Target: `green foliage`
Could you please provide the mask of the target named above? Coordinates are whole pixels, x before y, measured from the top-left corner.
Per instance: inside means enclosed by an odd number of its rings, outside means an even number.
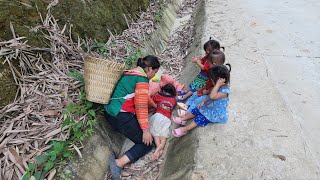
[[[41,172],[39,171],[37,171],[37,167],[36,165],[32,163],[28,163],[28,166],[25,173],[22,178],[22,180],[29,180],[31,176],[34,176],[36,180],[40,180],[41,176]]]
[[[48,157],[44,155],[38,155],[40,156],[36,156],[35,158],[38,164],[40,165],[47,161]]]
[[[107,57],[107,56],[109,52],[109,50],[106,44],[107,43],[105,43],[94,41],[93,45],[91,50],[96,52],[101,55],[105,57]]]
[[[96,123],[96,110],[93,109],[93,103],[89,101],[86,100],[85,95],[84,88],[81,88],[80,99],[80,101],[76,104],[70,104],[67,108],[67,109],[62,113],[66,115],[66,117],[63,123],[63,126],[69,125],[69,126],[68,130],[71,136],[70,137],[70,141],[75,142],[83,141],[87,137],[91,136],[94,131],[94,126]],[[85,120],[80,120],[80,118],[84,116],[85,114],[86,116]]]
[[[156,23],[157,21],[157,23],[161,22],[163,14],[162,16],[162,13],[159,11],[155,14],[154,19]]]
[[[84,85],[84,79],[82,74],[78,71],[74,71],[72,72],[68,72],[67,75],[74,78],[75,79],[83,83]]]
[[[128,69],[130,69],[134,67],[136,65],[137,59],[142,57],[146,56],[147,53],[140,48],[135,48],[131,46],[128,46],[127,50],[127,54],[128,54],[125,58],[125,64]]]

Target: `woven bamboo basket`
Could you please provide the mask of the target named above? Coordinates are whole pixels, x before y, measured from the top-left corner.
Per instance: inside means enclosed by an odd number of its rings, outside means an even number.
[[[87,56],[84,61],[84,72],[85,86],[86,96],[87,100],[98,103],[103,104],[107,104],[118,81],[122,75],[125,68],[125,65],[108,60],[96,58],[95,57]]]

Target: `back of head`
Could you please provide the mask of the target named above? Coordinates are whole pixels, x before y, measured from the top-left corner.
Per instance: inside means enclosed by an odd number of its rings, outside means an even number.
[[[209,69],[208,74],[209,78],[213,80],[214,83],[216,83],[219,78],[223,78],[225,79],[225,83],[228,84],[230,81],[230,70],[224,65],[217,65]]]
[[[151,67],[153,69],[158,69],[160,67],[160,63],[157,57],[156,57],[152,55],[148,55],[143,58],[139,58],[137,62],[137,66],[138,66],[144,69],[144,68],[149,67]]]
[[[218,50],[214,50],[209,54],[208,55],[206,59],[208,61],[212,64],[221,65],[225,63],[225,55],[222,51]]]
[[[220,48],[220,44],[219,42],[215,40],[210,37],[210,39],[205,43],[203,47],[205,52],[206,51],[208,50],[206,49],[210,49],[210,51],[217,49],[218,51]]]
[[[220,43],[217,41],[212,39],[210,40],[209,41],[209,42],[212,48],[218,50],[221,48]]]
[[[168,83],[167,84],[162,87],[161,86],[161,91],[166,92],[164,93],[168,93],[173,96],[176,96],[176,89],[172,84]]]

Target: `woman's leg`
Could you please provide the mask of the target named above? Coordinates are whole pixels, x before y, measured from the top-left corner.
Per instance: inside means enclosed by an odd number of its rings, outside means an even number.
[[[152,150],[152,145],[148,146],[143,143],[142,140],[142,135],[143,133],[140,127],[135,115],[131,113],[127,113],[121,112],[115,117],[109,116],[107,116],[107,120],[110,121],[111,125],[118,131],[135,143],[135,145],[125,153],[125,155],[116,160],[117,165],[122,168],[124,165],[130,162],[133,162],[144,156],[147,153]]]

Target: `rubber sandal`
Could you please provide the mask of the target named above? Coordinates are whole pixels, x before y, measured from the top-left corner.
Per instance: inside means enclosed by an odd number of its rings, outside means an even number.
[[[114,180],[120,180],[121,172],[122,172],[122,168],[120,168],[120,167],[116,165],[115,156],[114,152],[113,154],[112,152],[109,159],[109,167],[111,172],[112,178]]]
[[[179,117],[182,117],[186,115],[187,111],[186,111],[182,109],[179,109],[177,110]]]
[[[182,121],[180,117],[173,117],[172,119],[174,123],[181,125],[183,125],[183,127],[186,123],[186,121]]]
[[[187,111],[188,107],[189,106],[183,103],[179,102],[176,104],[182,109]]]
[[[185,133],[187,132],[183,132],[181,127],[173,130],[172,131],[173,136],[177,137],[181,137],[187,134]]]

